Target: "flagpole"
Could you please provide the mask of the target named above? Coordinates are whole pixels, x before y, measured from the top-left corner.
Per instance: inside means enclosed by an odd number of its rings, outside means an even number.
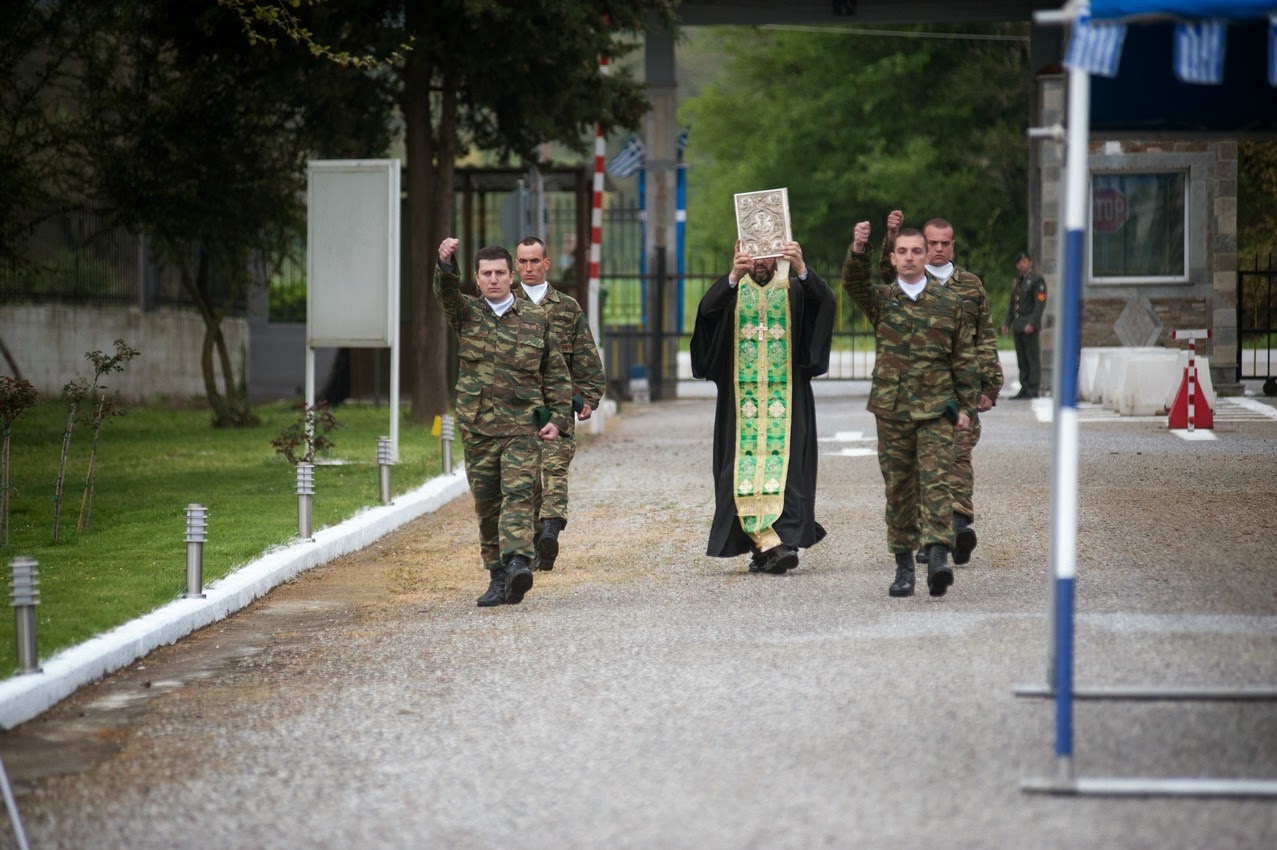
[[[685,131],[680,136],[677,148],[676,211],[675,223],[676,245],[677,291],[677,330],[679,334],[684,333],[685,263],[686,197],[686,165],[684,161]]]
[[[603,125],[600,121],[596,126],[592,196],[588,291],[587,302],[587,318],[596,343],[606,376],[606,352],[601,333],[600,298],[601,288],[600,271],[602,219],[602,205],[604,182],[604,160],[606,152],[606,139]],[[600,75],[606,77],[609,71],[607,56],[601,56],[599,62]]]

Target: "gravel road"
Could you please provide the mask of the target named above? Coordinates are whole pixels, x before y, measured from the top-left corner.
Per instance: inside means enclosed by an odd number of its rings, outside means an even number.
[[[976,456],[979,547],[946,597],[893,599],[872,420],[861,398],[818,398],[822,452],[817,516],[831,533],[786,576],[747,574],[744,560],[703,556],[711,513],[710,399],[627,406],[602,436],[586,436],[573,468],[572,511],[557,569],[540,574],[523,605],[479,610],[473,602],[486,586],[468,495],[357,553],[302,575],[242,612],[91,686],[0,739],[28,833],[35,848],[815,848],[1267,848],[1277,846],[1277,804],[1270,800],[1070,797],[1026,794],[1021,782],[1055,775],[1053,702],[1014,695],[1015,686],[1046,683],[1047,567],[1052,425],[1041,420],[1049,402],[1004,402],[988,416]],[[1218,416],[1215,441],[1185,441],[1167,432],[1164,420],[1082,419],[1081,434],[1076,670],[1077,685],[1277,685],[1277,420]],[[1277,705],[1272,702],[1087,702],[1075,705],[1075,764],[1079,777],[1277,777]]]

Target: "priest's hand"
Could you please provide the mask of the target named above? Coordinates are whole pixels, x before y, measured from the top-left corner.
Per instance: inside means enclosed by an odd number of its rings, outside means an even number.
[[[733,266],[728,276],[730,282],[733,286],[737,285],[742,277],[750,272],[753,260],[751,255],[741,250],[739,240],[736,241],[736,250],[733,262]]]
[[[868,248],[869,237],[871,232],[871,227],[869,221],[861,221],[855,225],[853,240],[853,251],[856,253],[864,253]]]
[[[887,239],[894,242],[903,223],[904,218],[902,210],[894,210],[889,213],[886,223],[886,231]]]
[[[782,256],[789,261],[792,271],[796,276],[801,277],[805,275],[807,270],[802,254],[802,250],[799,243],[791,241],[783,245],[781,249]]]
[[[550,422],[543,426],[538,433],[538,437],[544,441],[551,441],[557,438],[559,434],[559,429],[554,423]]]

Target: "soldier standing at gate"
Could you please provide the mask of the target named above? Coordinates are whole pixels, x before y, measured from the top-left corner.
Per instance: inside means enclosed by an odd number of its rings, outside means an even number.
[[[1006,317],[1001,329],[1003,334],[1013,330],[1021,389],[1012,399],[1037,398],[1040,392],[1040,347],[1041,325],[1047,294],[1046,282],[1034,267],[1033,257],[1022,251],[1016,258],[1017,277],[1013,286]]]

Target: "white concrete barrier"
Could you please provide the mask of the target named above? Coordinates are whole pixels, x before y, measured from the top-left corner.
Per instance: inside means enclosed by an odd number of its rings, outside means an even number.
[[[1165,411],[1164,400],[1166,387],[1176,382],[1176,351],[1166,350],[1160,352],[1134,354],[1126,358],[1123,379],[1115,393],[1116,411],[1121,415],[1151,416]]]

